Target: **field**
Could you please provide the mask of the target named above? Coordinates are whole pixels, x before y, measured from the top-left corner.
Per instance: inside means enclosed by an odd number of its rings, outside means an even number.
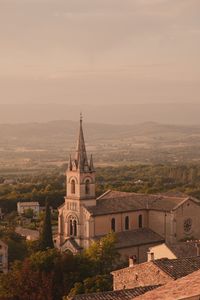
[[[179,164],[188,162],[193,163],[199,162],[200,144],[200,126],[186,126],[164,125],[153,123],[147,123],[135,125],[113,125],[88,123],[84,125],[85,136],[88,153],[93,153],[96,166],[104,166],[111,165],[116,166],[134,164],[151,164],[166,163]],[[12,171],[14,169],[20,172],[37,171],[43,169],[52,169],[66,164],[70,153],[74,153],[78,130],[78,123],[70,121],[57,121],[46,123],[33,123],[10,125],[0,125],[0,168],[3,173]]]

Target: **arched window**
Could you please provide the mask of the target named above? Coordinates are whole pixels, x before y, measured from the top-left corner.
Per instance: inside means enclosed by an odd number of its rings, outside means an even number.
[[[71,180],[71,194],[75,194],[75,180],[73,180],[75,179]]]
[[[69,226],[70,236],[74,235],[73,234],[73,224],[71,219],[69,222]]]
[[[75,219],[73,222],[73,235],[76,236],[77,236],[77,222]]]
[[[115,218],[112,218],[111,221],[111,229],[114,233],[115,231]]]
[[[125,230],[129,230],[129,216],[126,216],[125,219]]]
[[[139,229],[140,228],[144,227],[143,226],[143,220],[142,215],[139,215],[138,220]]]
[[[88,178],[85,183],[85,194],[90,194],[90,182]]]
[[[76,237],[77,235],[78,230],[77,228],[77,224],[78,224],[77,220],[75,216],[70,216],[68,220],[68,234],[73,237]]]

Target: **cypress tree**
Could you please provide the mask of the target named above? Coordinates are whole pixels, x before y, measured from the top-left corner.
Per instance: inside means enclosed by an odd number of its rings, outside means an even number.
[[[44,219],[43,221],[43,225],[40,238],[40,248],[41,250],[45,250],[50,248],[54,248],[54,245],[52,235],[51,217],[51,213],[49,205],[48,200],[46,200],[45,211]]]

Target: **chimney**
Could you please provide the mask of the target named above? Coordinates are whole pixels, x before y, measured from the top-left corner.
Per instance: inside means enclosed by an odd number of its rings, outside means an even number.
[[[136,263],[137,265],[137,259],[136,255],[132,255],[134,256],[130,256],[129,259],[129,267],[133,267]]]
[[[154,261],[155,257],[154,259],[154,252],[147,252],[147,258],[148,262],[153,261]]]

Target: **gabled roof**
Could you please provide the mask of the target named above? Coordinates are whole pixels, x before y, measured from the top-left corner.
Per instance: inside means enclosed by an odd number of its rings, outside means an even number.
[[[112,191],[108,191],[98,198],[97,197],[97,202],[96,206],[87,207],[87,209],[91,214],[95,216],[115,213],[133,211],[148,209],[152,210],[165,211],[171,211],[177,208],[182,204],[189,199],[200,205],[200,201],[197,199],[183,195],[177,196],[162,194],[154,195],[150,194],[128,193],[124,192]]]
[[[116,291],[102,292],[98,293],[94,293],[88,294],[78,295],[71,299],[76,300],[123,300],[130,300],[149,291],[151,291],[154,289],[159,287],[159,285],[153,285],[155,286],[150,286],[138,287],[131,289],[122,290]]]
[[[196,257],[197,255],[197,251],[196,242],[194,241],[195,242],[189,241],[191,242],[179,242],[171,244],[167,244],[167,245],[171,251],[175,254],[177,258],[190,257]]]
[[[164,242],[164,238],[150,229],[146,228],[139,228],[141,229],[129,230],[130,231],[117,232],[115,233],[117,242],[116,243],[116,247],[117,249],[133,247],[134,246],[152,244],[162,243]],[[103,236],[98,236],[100,237],[95,237],[94,240],[97,240],[101,238]]]
[[[191,299],[199,299],[200,293],[200,270],[199,270],[187,276],[182,278],[175,281],[171,281],[164,285],[153,291],[147,292],[146,294],[138,296],[139,297],[134,297],[131,299],[138,300],[164,300]]]
[[[186,276],[191,273],[200,269],[200,256],[196,256],[198,257],[193,257],[174,259],[170,259],[164,258],[157,260],[154,261],[154,264],[171,277],[176,280],[177,279]]]
[[[176,259],[172,259],[164,258],[139,264],[135,264],[134,267],[128,267],[123,269],[117,270],[112,272],[112,274],[119,274],[117,275],[123,274],[124,270],[130,270],[134,273],[146,269],[150,270],[150,267],[152,264],[167,275],[174,280],[176,280],[182,277],[184,277],[198,270],[200,270],[200,256],[195,256],[197,257],[180,258]],[[154,276],[156,276],[154,271],[153,277]],[[159,277],[159,272],[158,275]]]
[[[61,245],[62,252],[63,251],[65,251],[67,249],[71,251],[73,253],[77,253],[81,251],[82,249],[77,243],[74,238],[70,237],[71,238],[67,238]]]

